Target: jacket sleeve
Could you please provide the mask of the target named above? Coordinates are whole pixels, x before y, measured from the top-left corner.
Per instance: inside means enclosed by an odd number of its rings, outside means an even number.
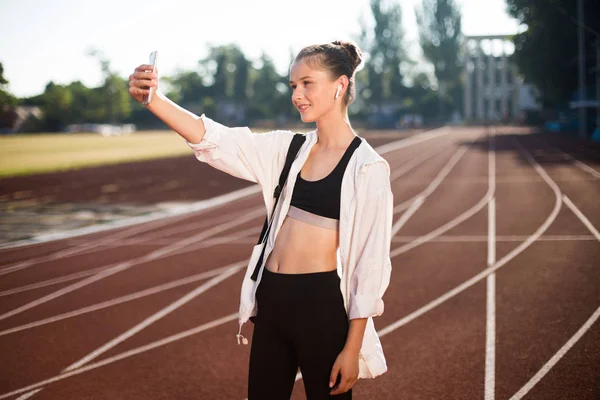
[[[384,303],[382,298],[390,282],[391,270],[390,250],[393,209],[393,194],[391,190],[389,166],[385,160],[369,165],[362,180],[361,193],[357,200],[356,217],[357,237],[354,243],[356,254],[356,265],[350,280],[349,319],[374,317],[382,314],[384,310]]]
[[[265,133],[252,133],[248,127],[227,127],[209,118],[203,114],[199,117],[204,123],[206,132],[201,142],[196,144],[185,142],[193,149],[197,159],[233,176],[263,185],[267,180],[272,182],[274,175],[278,174],[285,160],[285,156],[294,134],[290,131],[273,131]]]

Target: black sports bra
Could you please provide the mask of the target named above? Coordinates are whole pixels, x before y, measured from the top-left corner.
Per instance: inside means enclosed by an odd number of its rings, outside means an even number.
[[[301,171],[298,173],[290,205],[290,209],[288,213],[292,218],[299,219],[311,224],[333,229],[337,228],[336,222],[339,221],[340,210],[341,185],[344,172],[353,153],[363,141],[359,136],[355,137],[332,172],[326,177],[316,181],[306,181],[301,176]]]

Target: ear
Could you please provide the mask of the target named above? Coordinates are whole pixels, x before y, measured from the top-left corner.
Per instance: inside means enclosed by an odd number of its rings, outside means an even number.
[[[349,80],[347,76],[343,75],[338,79],[338,84],[336,93],[335,97],[336,99],[340,97],[344,92],[345,88],[346,90],[349,84]]]
[[[340,92],[342,89],[342,84],[340,84],[337,86],[337,90],[335,96],[336,99],[339,98]]]

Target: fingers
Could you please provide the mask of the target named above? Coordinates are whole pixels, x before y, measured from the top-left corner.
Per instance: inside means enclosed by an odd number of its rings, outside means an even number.
[[[130,80],[133,76],[133,78],[138,79],[149,79],[158,78],[158,69],[153,70],[154,66],[147,64],[143,64],[135,68],[134,72],[131,76],[130,74]]]
[[[156,87],[157,85],[156,79],[136,79],[132,77],[130,77],[130,87],[146,88],[151,87]]]
[[[150,71],[137,71],[130,75],[130,79],[132,77],[136,79],[149,79],[147,80],[153,79],[157,79],[158,75],[157,74]]]
[[[333,366],[332,369],[330,376],[329,387],[332,388],[335,384],[337,380],[338,376],[339,373],[341,368],[337,361],[336,361]]]
[[[148,64],[143,64],[139,66],[134,70],[137,72],[152,71],[154,67],[152,65]]]
[[[129,91],[130,94],[134,96],[144,96],[149,94],[150,90],[148,89],[134,88],[130,88]]]
[[[151,87],[158,87],[158,79],[156,74],[151,72],[144,72],[136,70],[137,71],[129,76],[129,85],[130,89],[148,89]],[[130,94],[131,93],[137,92],[137,90],[130,90]]]
[[[129,93],[139,101],[149,94],[151,87],[158,87],[158,70],[152,71],[153,66],[148,64],[143,64],[134,69],[134,73],[129,76]]]
[[[358,378],[357,374],[351,373],[342,373],[342,364],[336,360],[333,367],[330,376],[330,380],[329,387],[332,388],[329,395],[335,395],[344,393],[351,389],[353,385],[354,385]],[[338,378],[341,380],[337,385],[335,385]]]
[[[346,392],[352,388],[357,379],[355,378],[350,377],[348,378],[344,378],[342,374],[342,378],[339,384],[331,391],[330,390],[330,395],[334,395],[341,394]]]
[[[156,84],[158,80],[158,76],[156,73],[148,72],[136,72],[132,74],[129,77],[130,83],[132,80],[136,80],[140,81],[143,80],[148,81],[152,81]]]

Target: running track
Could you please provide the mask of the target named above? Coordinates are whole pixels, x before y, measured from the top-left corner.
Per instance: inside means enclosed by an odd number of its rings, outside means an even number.
[[[513,128],[444,128],[407,138],[394,150],[378,148],[391,165],[395,206],[391,283],[384,297],[385,313],[375,319],[390,371],[375,380],[359,380],[354,387],[354,399],[600,399],[600,191],[600,149],[555,136],[531,135]],[[0,251],[0,399],[245,399],[250,346],[236,345],[238,296],[246,260],[262,226],[265,211],[258,193],[203,211],[81,237]],[[305,398],[300,375],[292,399]],[[251,340],[252,323],[244,324],[244,334]]]

